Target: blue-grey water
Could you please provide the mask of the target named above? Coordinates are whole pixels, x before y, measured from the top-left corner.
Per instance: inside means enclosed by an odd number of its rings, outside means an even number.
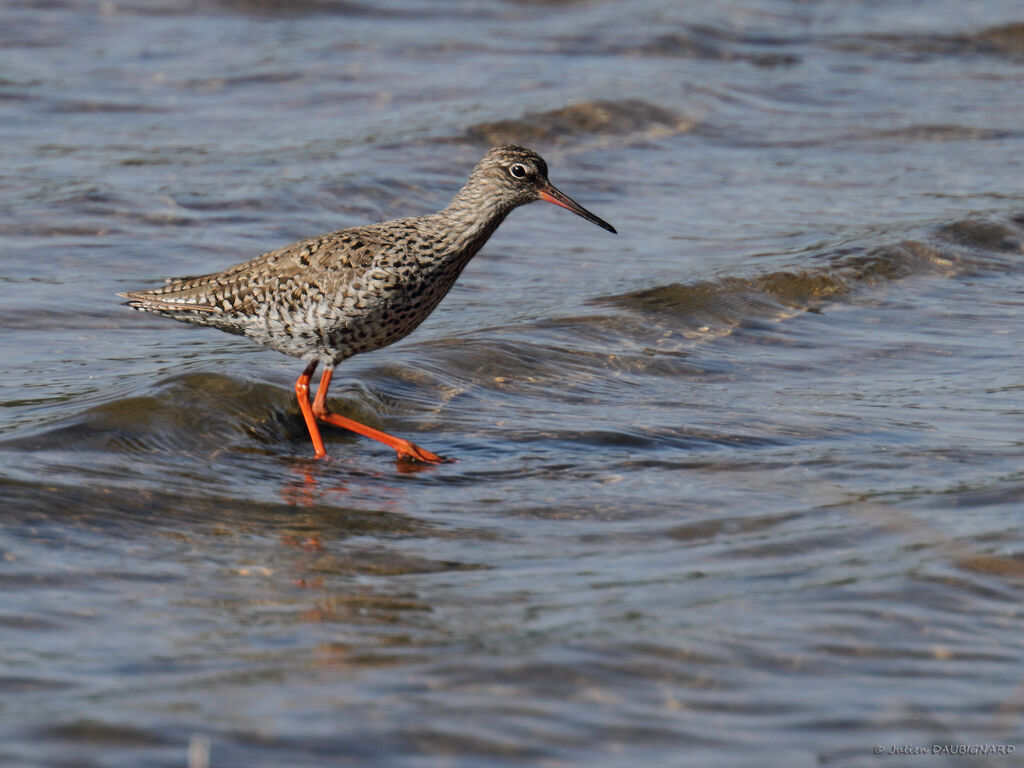
[[[1024,9],[1018,1],[469,2],[285,0],[4,0],[0,19],[0,764],[20,767],[535,766],[1024,766]],[[330,461],[315,462],[292,388],[303,364],[230,335],[130,312],[115,295],[168,277],[213,271],[306,236],[443,207],[488,146],[525,143],[546,156],[554,183],[620,229],[617,237],[541,202],[513,213],[434,314],[403,343],[344,362],[333,379],[331,407],[459,461],[425,469],[398,462],[387,447],[335,429],[325,431]]]

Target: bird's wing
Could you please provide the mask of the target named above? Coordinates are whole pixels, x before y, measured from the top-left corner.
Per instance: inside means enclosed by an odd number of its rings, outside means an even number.
[[[266,303],[300,306],[323,291],[325,284],[342,285],[349,283],[372,267],[378,252],[396,246],[388,237],[370,226],[339,231],[295,243],[216,273],[172,279],[157,288],[120,294],[133,308],[181,317],[191,315],[199,322],[217,324],[217,316],[227,318],[255,314],[259,304]]]

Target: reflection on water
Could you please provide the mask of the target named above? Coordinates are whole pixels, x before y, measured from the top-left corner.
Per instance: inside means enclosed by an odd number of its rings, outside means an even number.
[[[1021,78],[1021,24],[1013,3],[830,6],[759,0],[673,8],[659,3],[515,3],[480,6],[309,2],[14,4],[0,10],[0,251],[2,257],[0,479],[2,763],[16,765],[454,765],[621,765],[639,753],[649,765],[872,765],[874,745],[1016,745],[984,765],[1018,765],[1023,738],[1021,457],[1024,228],[1019,180],[1019,108],[1007,95]],[[432,211],[448,201],[486,144],[530,143],[550,161],[552,178],[622,224],[615,240],[536,205],[513,213],[439,309],[406,343],[347,361],[336,373],[330,408],[459,459],[430,467],[395,460],[393,451],[342,430],[324,429],[330,461],[314,462],[293,391],[297,363],[228,336],[127,313],[114,295],[153,276],[207,272],[330,228]],[[938,766],[964,764],[954,753],[918,757]]]

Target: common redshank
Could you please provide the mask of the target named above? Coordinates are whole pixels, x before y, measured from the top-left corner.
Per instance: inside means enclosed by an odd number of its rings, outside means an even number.
[[[334,366],[349,357],[389,345],[407,336],[436,308],[470,260],[515,207],[541,199],[567,209],[615,234],[614,228],[550,184],[546,162],[535,152],[515,145],[490,149],[471,171],[468,181],[445,209],[433,214],[344,229],[301,241],[216,273],[167,280],[163,287],[121,294],[129,307],[197,325],[209,326],[247,337],[260,344],[309,362],[294,387],[318,460],[326,455],[317,420],[359,433],[392,447],[402,457],[435,464],[445,459],[404,439],[398,438],[328,410],[326,400]],[[326,365],[314,400],[310,401],[310,380],[320,362]]]

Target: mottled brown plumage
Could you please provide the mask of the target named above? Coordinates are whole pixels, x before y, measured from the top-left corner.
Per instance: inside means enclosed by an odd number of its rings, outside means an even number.
[[[324,454],[315,418],[361,432],[395,447],[399,454],[427,461],[441,461],[434,454],[356,423],[326,411],[325,398],[333,367],[350,356],[386,346],[408,335],[433,311],[466,266],[512,209],[540,198],[567,208],[612,232],[616,230],[554,188],[547,179],[547,165],[539,155],[522,147],[507,146],[492,149],[484,155],[449,206],[435,214],[345,229],[298,242],[214,274],[173,279],[159,288],[122,294],[131,308],[156,313],[196,325],[210,326],[248,337],[262,345],[310,361],[296,388],[318,458]],[[314,404],[308,401],[308,380],[319,362],[327,366]]]

